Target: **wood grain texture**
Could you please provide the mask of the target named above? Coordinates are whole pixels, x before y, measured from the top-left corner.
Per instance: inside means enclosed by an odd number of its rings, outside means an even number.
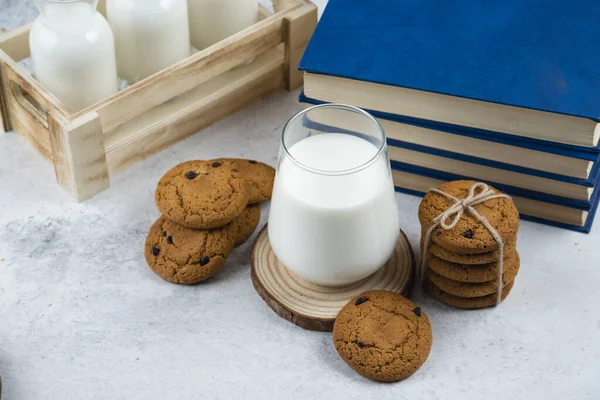
[[[73,121],[69,121],[59,113],[54,110],[49,113],[50,133],[55,171],[57,180],[71,195],[77,201],[82,201],[109,187],[109,178],[100,119],[97,113],[92,112]]]
[[[23,137],[45,158],[50,161],[52,160],[52,153],[47,122],[41,114],[25,97],[22,87],[24,86],[28,87],[26,80],[22,79],[12,66],[4,59],[0,60],[4,85],[3,83],[7,111],[9,112],[10,124],[12,128]]]
[[[284,11],[291,8],[292,7],[299,4],[304,4],[308,3],[308,0],[272,0],[272,2],[275,12],[279,12]]]
[[[2,64],[2,59],[0,56],[0,133],[7,132],[12,129],[10,121],[10,117],[7,102],[7,98],[4,80],[3,81]],[[0,27],[0,42],[2,41],[3,35],[6,31]]]
[[[305,50],[316,27],[318,16],[318,9],[313,3],[308,3],[288,14],[286,17],[284,25],[286,64],[285,68],[287,76],[286,81],[287,89],[291,91],[303,85],[303,72],[298,70],[298,67]]]
[[[242,108],[251,102],[283,86],[283,54],[276,48],[258,58],[252,63],[230,71],[206,83],[170,102],[162,105],[123,125],[106,135],[105,141],[109,171],[111,176],[191,135],[201,129]]]
[[[0,36],[0,130],[5,131],[13,128],[46,158],[54,164],[57,181],[78,201],[82,201],[109,186],[109,175],[117,173],[228,115],[269,93],[280,88],[301,82],[297,77],[290,79],[289,69],[298,61],[314,27],[311,20],[316,20],[316,7],[306,0],[280,0],[275,6],[277,12],[273,14],[261,7],[261,21],[206,49],[197,52],[186,59],[80,112],[72,113],[57,99],[21,68],[16,62],[29,56],[28,36],[31,24]],[[99,0],[98,10],[105,14],[106,0]]]
[[[2,62],[0,59],[0,133],[7,132],[12,129],[12,123],[11,125],[10,115],[8,107],[8,101],[6,89],[6,84],[4,81],[2,69]]]
[[[23,92],[28,93],[45,111],[56,109],[64,115],[69,116],[72,114],[66,108],[58,99],[45,89],[30,75],[21,68],[15,61],[11,59],[4,53],[0,50],[0,58],[4,65],[5,78],[7,82],[7,90],[13,90],[11,86],[18,88]]]
[[[380,289],[400,293],[406,297],[410,296],[414,281],[415,267],[414,254],[405,234],[401,231],[397,247],[391,259],[378,271],[369,277],[350,285],[332,288],[319,286],[306,281],[287,270],[275,256],[269,243],[266,225],[256,239],[251,252],[251,277],[255,289],[268,306],[281,317],[305,329],[319,331],[332,331],[336,316],[344,305],[352,298],[366,291]]]
[[[282,32],[283,28],[283,21],[288,13],[277,13],[242,31],[158,73],[139,82],[99,103],[76,114],[77,117],[91,110],[97,111],[101,118],[104,132],[115,128],[133,118],[175,97],[180,95],[201,84],[253,58],[283,42]]]
[[[11,59],[16,62],[18,62],[30,56],[29,37],[29,33],[33,24],[29,24],[13,30],[0,34],[0,50],[4,52]]]

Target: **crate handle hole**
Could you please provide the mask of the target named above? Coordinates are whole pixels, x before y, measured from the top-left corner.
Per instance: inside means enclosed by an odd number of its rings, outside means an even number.
[[[27,111],[36,119],[40,121],[45,125],[49,124],[48,123],[47,118],[47,113],[44,107],[27,91],[16,83],[12,81],[11,90],[19,105]]]

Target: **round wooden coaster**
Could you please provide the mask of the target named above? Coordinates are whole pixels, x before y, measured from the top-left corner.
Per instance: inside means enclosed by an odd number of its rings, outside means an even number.
[[[320,331],[332,331],[335,319],[343,306],[352,298],[366,291],[373,290],[387,290],[409,296],[413,285],[415,270],[414,254],[406,236],[402,230],[395,251],[390,260],[379,270],[372,275],[356,283],[340,287],[324,287],[306,281],[289,271],[276,257],[271,248],[266,225],[256,239],[251,252],[251,274],[254,287],[263,300],[281,317],[305,329]]]

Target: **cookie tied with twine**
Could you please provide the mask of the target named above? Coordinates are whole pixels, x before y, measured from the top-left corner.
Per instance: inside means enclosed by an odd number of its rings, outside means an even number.
[[[425,231],[423,251],[420,273],[422,281],[426,280],[429,248],[433,242],[442,247],[459,254],[481,254],[495,251],[499,252],[498,278],[497,276],[498,287],[496,304],[500,303],[502,296],[503,255],[505,243],[516,235],[519,224],[519,214],[511,198],[482,182],[468,181],[453,181],[445,184],[436,189],[431,189],[424,198],[419,208],[419,219]]]

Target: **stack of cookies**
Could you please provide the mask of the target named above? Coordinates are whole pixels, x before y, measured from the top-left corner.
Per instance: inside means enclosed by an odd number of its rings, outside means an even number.
[[[233,248],[240,245],[250,238],[260,220],[260,203],[270,199],[274,182],[275,170],[268,165],[251,160],[233,159],[219,159],[207,161],[190,161],[177,165],[165,174],[159,182],[155,195],[156,204],[162,215],[153,225],[148,234],[145,245],[145,255],[148,265],[157,275],[170,282],[184,284],[193,284],[206,280],[222,268]]]
[[[438,225],[432,232],[428,246],[424,243],[427,230],[434,224],[434,219],[452,206],[455,201],[439,193],[430,191],[421,202],[419,209],[419,219],[422,228],[421,251],[424,258],[424,289],[432,297],[444,303],[458,308],[473,309],[488,307],[496,304],[498,291],[499,247],[490,230],[484,226],[480,220],[466,210],[453,228],[447,230]],[[473,206],[477,213],[486,218],[490,225],[500,236],[504,244],[503,250],[502,301],[510,292],[520,267],[519,255],[516,249],[519,214],[510,198],[502,197],[488,200]],[[477,182],[471,181],[454,181],[442,185],[437,189],[460,200],[467,198],[470,190]],[[427,254],[422,253],[427,246]],[[496,193],[500,192],[490,187]]]

